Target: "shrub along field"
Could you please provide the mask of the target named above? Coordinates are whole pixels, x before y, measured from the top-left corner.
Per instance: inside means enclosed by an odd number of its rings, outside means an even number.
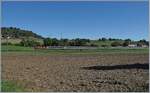
[[[33,48],[31,47],[26,47],[20,46],[10,45],[6,46],[8,45],[3,45],[2,44],[1,49],[2,52],[7,51],[33,51]]]
[[[46,50],[35,50],[31,47],[27,47],[15,46],[9,45],[11,46],[1,46],[2,56],[2,91],[9,91],[7,92],[14,91],[14,92],[21,91],[26,91],[47,92],[45,91],[70,92],[76,91],[83,92],[117,92],[121,91],[126,92],[149,92],[149,65],[149,61],[148,48],[101,48],[93,50],[66,50],[60,49],[56,50],[52,49]]]

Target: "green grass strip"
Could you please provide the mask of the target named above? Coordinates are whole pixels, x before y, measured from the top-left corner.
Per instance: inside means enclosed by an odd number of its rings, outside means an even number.
[[[4,92],[23,92],[25,90],[20,86],[18,86],[15,82],[9,81],[2,81],[1,84],[1,91]]]

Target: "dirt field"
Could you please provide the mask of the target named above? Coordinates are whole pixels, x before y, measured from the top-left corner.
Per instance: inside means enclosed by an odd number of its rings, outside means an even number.
[[[149,60],[148,54],[99,54],[97,55],[43,55],[33,55],[35,56],[27,55],[2,55],[2,79],[5,80],[10,80],[15,81],[26,89],[26,91],[62,91],[60,92],[67,91],[69,92],[74,91],[78,91],[82,92],[87,91],[97,91],[101,92],[106,91],[106,92],[113,91],[148,91],[149,85],[149,74],[148,70],[149,70],[148,64]]]

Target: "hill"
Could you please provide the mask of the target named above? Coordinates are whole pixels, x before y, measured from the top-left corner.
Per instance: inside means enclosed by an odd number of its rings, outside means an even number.
[[[1,34],[3,39],[7,38],[8,36],[12,38],[12,39],[16,39],[27,38],[32,38],[43,39],[43,37],[37,34],[32,32],[33,31],[23,30],[19,28],[13,27],[2,27],[1,30]]]

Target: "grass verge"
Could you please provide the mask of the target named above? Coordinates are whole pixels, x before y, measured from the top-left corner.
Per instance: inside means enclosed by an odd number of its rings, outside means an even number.
[[[25,90],[20,86],[15,83],[16,82],[8,81],[2,81],[1,84],[1,91],[4,92],[23,92]]]
[[[83,50],[75,49],[43,49],[33,50],[35,49],[30,47],[14,46],[2,46],[1,49],[2,54],[9,54],[7,53],[11,54],[9,53],[24,54],[38,55],[42,55],[57,54],[70,54],[68,55],[73,54],[81,55],[84,54],[105,54],[120,53],[139,53],[137,54],[143,53],[141,54],[146,53],[150,52],[149,51],[149,49],[147,48],[106,48],[90,49],[81,49]]]

